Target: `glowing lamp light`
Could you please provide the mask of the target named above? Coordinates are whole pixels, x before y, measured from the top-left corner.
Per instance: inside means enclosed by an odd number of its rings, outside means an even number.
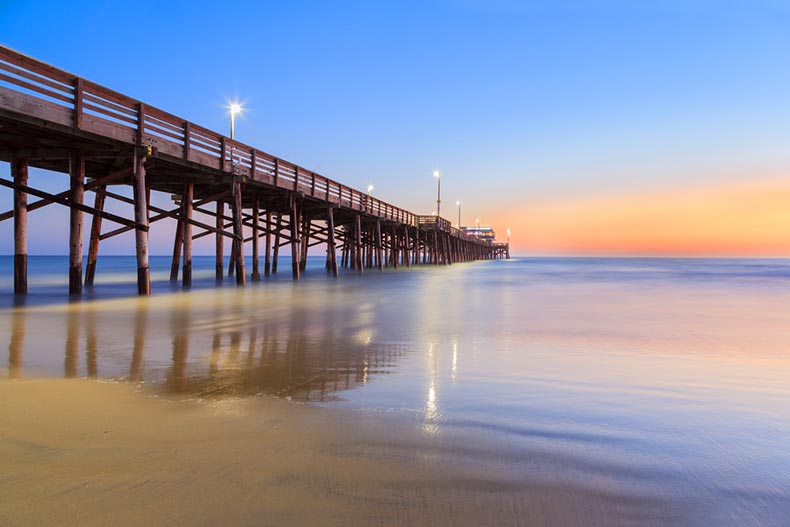
[[[241,113],[243,108],[242,108],[241,104],[237,103],[231,103],[228,108],[232,115],[235,115]]]

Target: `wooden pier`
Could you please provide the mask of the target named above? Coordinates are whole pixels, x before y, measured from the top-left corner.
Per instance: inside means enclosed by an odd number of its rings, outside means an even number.
[[[0,159],[11,163],[11,179],[0,178],[0,184],[14,191],[13,210],[0,213],[0,220],[14,220],[14,293],[27,293],[27,214],[50,204],[70,207],[69,292],[74,295],[93,285],[101,241],[134,230],[139,295],[150,295],[148,234],[154,223],[168,219],[176,222],[170,280],[181,278],[185,287],[192,285],[192,240],[213,235],[216,240],[216,280],[224,280],[224,237],[233,240],[227,274],[242,286],[248,278],[244,257],[249,245],[252,258],[251,281],[276,272],[281,247],[290,247],[293,280],[298,280],[304,271],[309,247],[326,245],[326,271],[337,277],[339,266],[361,273],[367,269],[419,265],[447,265],[458,262],[509,257],[509,246],[469,237],[442,217],[416,215],[316,173],[44,63],[0,46]],[[69,174],[69,188],[55,195],[36,188],[27,180],[30,166]],[[173,208],[162,208],[151,205],[151,192],[165,193],[173,197]],[[82,270],[84,214],[91,216],[86,269]],[[105,210],[107,199],[124,203],[131,209],[128,218]],[[132,188],[132,198],[116,191],[122,184]],[[262,273],[259,264],[261,238],[264,244]],[[85,192],[93,193],[92,204],[86,203]]]

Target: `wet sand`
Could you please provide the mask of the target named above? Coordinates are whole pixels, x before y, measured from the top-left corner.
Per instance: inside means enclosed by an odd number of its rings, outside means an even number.
[[[532,474],[513,474],[508,471],[508,449],[494,444],[454,444],[451,439],[422,438],[416,429],[387,416],[311,406],[269,398],[203,401],[154,396],[137,386],[81,379],[0,381],[0,460],[0,524],[17,526],[270,525],[622,525],[656,523],[681,519],[659,503],[606,493],[606,489],[578,488],[572,483],[537,483],[547,475],[537,460]]]

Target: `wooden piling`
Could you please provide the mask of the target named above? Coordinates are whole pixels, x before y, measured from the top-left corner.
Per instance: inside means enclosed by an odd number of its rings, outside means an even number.
[[[276,274],[278,266],[278,259],[280,247],[281,240],[282,218],[282,214],[277,212],[277,219],[275,235],[275,239],[273,249],[272,266],[271,270],[272,274]]]
[[[403,248],[403,262],[408,269],[411,265],[411,254],[409,240],[409,228],[406,224],[403,227],[403,241],[404,239]]]
[[[290,231],[291,239],[290,239],[292,263],[292,272],[293,280],[297,281],[300,280],[300,269],[301,271],[300,261],[299,232],[300,220],[298,203],[295,194],[292,192],[291,197],[290,222]]]
[[[302,274],[306,271],[308,248],[309,250],[309,243],[311,232],[311,218],[305,218],[302,222],[302,232],[300,250],[300,270]]]
[[[233,227],[235,239],[235,250],[233,256],[235,261],[236,279],[237,286],[244,286],[246,283],[246,278],[244,256],[243,225],[242,221],[242,190],[240,178],[234,177],[233,186]]]
[[[364,265],[362,251],[361,217],[361,216],[358,212],[355,216],[355,237],[356,259],[356,266],[359,273],[364,273]]]
[[[266,277],[270,276],[271,264],[271,248],[272,238],[271,234],[272,228],[272,215],[271,211],[267,211],[266,216],[266,224],[265,247],[264,274]]]
[[[392,259],[392,265],[394,269],[398,269],[398,259],[399,257],[397,233],[396,226],[392,223],[391,230],[390,240]]]
[[[148,230],[149,222],[148,205],[146,201],[146,175],[145,158],[137,151],[135,151],[134,162],[135,167],[134,178],[134,198],[135,220],[139,227],[135,230],[136,240],[136,246],[138,294],[143,295],[150,295],[150,280],[149,265],[148,242]],[[146,229],[138,228],[142,226]]]
[[[14,208],[13,212],[14,224],[14,294],[27,294],[27,282],[27,193],[18,188],[14,188]],[[25,158],[14,157],[11,162],[12,177],[15,184],[28,186],[28,162]]]
[[[413,262],[416,266],[420,263],[419,259],[420,255],[420,232],[419,228],[415,228],[415,235],[413,249],[412,254]]]
[[[259,200],[257,195],[253,200],[252,223],[253,221],[252,248],[252,268],[251,281],[260,281],[259,264],[259,235],[260,237],[259,228],[260,228],[259,221]]]
[[[87,263],[85,275],[85,287],[93,287],[94,283],[99,244],[101,232],[102,216],[95,214],[92,217]],[[99,211],[103,211],[106,198],[106,185],[100,185],[95,189],[94,208]]]
[[[222,282],[224,277],[224,236],[221,234],[225,227],[224,220],[224,201],[220,199],[216,203],[216,222],[215,224],[217,231],[215,235],[215,277],[217,282]]]
[[[375,241],[374,241],[376,248],[376,264],[379,270],[383,269],[382,253],[383,251],[382,243],[381,222],[378,218],[375,224]]]
[[[182,197],[182,220],[183,232],[182,236],[183,242],[183,251],[182,282],[184,287],[191,287],[192,283],[192,226],[191,222],[193,214],[194,188],[194,183],[188,180],[184,185],[184,189]]]
[[[70,211],[69,263],[69,294],[79,296],[82,292],[82,241],[83,211],[71,206]],[[70,159],[70,186],[69,203],[83,205],[84,193],[85,165],[83,156],[77,152],[72,152]]]
[[[182,220],[179,217],[175,230],[173,252],[171,262],[170,282],[176,282],[178,278],[183,240],[183,231],[184,229]]]
[[[338,277],[338,270],[336,250],[335,239],[335,231],[333,207],[329,206],[327,209],[327,257],[329,265],[328,271],[331,272],[334,277]]]

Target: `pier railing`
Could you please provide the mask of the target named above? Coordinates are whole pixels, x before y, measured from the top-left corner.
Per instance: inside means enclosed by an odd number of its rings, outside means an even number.
[[[0,45],[0,106],[69,127],[126,143],[155,148],[159,153],[276,187],[294,191],[385,219],[415,227],[419,225],[418,217],[414,214],[295,164],[262,151],[124,95],[4,47]]]

